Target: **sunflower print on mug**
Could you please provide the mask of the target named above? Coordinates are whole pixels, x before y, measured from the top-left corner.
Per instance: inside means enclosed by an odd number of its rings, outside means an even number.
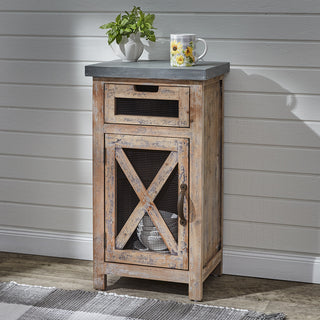
[[[185,61],[184,56],[179,54],[180,55],[176,55],[176,63],[179,65],[183,65],[184,61]]]
[[[177,67],[180,66],[191,66],[195,63],[195,58],[193,54],[194,45],[192,41],[190,41],[188,45],[184,48],[181,42],[177,42],[176,40],[172,40],[171,43],[170,47],[170,51],[171,55],[170,56],[171,62],[171,66]]]
[[[171,41],[171,47],[170,45],[171,50],[170,50],[173,55],[181,53],[183,47],[181,42],[176,42],[178,41],[175,40]]]

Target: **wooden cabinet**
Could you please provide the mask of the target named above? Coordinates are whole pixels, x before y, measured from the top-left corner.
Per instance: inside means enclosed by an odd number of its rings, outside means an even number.
[[[213,63],[186,69],[191,70],[173,70],[163,61],[161,70],[154,68],[151,62],[142,64],[138,62],[136,69],[133,64],[123,72],[128,64],[105,63],[86,67],[86,75],[93,76],[93,150],[94,288],[106,290],[106,274],[185,283],[189,284],[189,299],[200,301],[203,295],[203,282],[215,269],[219,275],[222,271],[222,220],[223,164],[223,76],[229,69],[229,63]]]

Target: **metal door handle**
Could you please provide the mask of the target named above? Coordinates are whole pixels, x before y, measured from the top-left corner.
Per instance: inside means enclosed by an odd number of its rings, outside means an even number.
[[[180,219],[180,224],[183,226],[185,226],[187,222],[184,216],[183,208],[185,193],[187,189],[187,185],[186,184],[182,184],[181,183],[180,188],[181,191],[179,192],[177,206],[178,215]]]

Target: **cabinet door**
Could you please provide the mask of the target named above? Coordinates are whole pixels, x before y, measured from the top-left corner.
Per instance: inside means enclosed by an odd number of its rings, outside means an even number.
[[[188,269],[188,169],[189,143],[187,139],[127,135],[105,134],[106,153],[105,170],[105,201],[106,261],[182,269]],[[178,206],[181,214],[178,218]]]

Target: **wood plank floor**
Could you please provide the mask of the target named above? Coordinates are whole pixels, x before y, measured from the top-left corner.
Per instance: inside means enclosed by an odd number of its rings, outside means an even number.
[[[205,282],[203,303],[213,305],[249,309],[268,313],[275,312],[283,312],[287,314],[289,320],[320,320],[320,285],[244,277],[224,275],[218,278],[211,276]],[[88,261],[12,253],[0,252],[0,281],[14,281],[25,284],[47,286],[52,286],[65,289],[73,289],[92,290],[92,262]],[[188,285],[155,281],[115,277],[111,275],[108,279],[108,291],[114,293],[177,301],[189,303],[187,296],[188,292]]]

